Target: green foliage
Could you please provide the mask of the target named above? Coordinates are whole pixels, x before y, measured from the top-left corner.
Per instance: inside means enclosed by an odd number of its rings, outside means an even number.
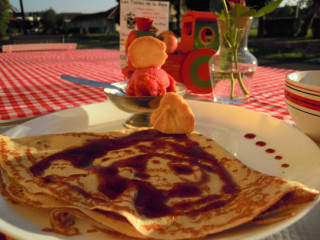
[[[222,17],[226,17],[230,16],[234,17],[247,16],[257,17],[261,17],[272,12],[277,8],[278,8],[282,1],[283,0],[273,0],[269,1],[266,5],[261,8],[257,10],[254,8],[249,6],[245,6],[239,3],[237,3],[229,2],[230,9],[227,9],[227,6],[226,1],[228,0],[221,0],[222,4],[220,4],[216,1],[212,1],[213,4],[211,6],[216,15]],[[223,6],[223,8],[220,7]]]
[[[260,17],[267,14],[272,12],[281,4],[282,0],[277,0],[275,1],[270,1],[269,4],[257,11],[256,11],[254,15],[251,16],[255,17]]]
[[[0,0],[0,37],[5,36],[6,34],[7,27],[11,14],[9,11],[12,7],[9,2],[9,0]]]
[[[50,31],[52,32],[55,27],[56,18],[56,14],[54,10],[51,8],[42,13],[42,21],[43,27],[45,31],[45,32],[50,33]]]
[[[230,79],[231,83],[231,87],[230,98],[232,99],[234,95],[234,88],[235,80],[238,81],[244,94],[246,95],[250,93],[249,92],[243,83],[242,77],[239,71],[238,64],[238,50],[241,43],[245,36],[249,21],[253,17],[260,17],[273,11],[279,6],[282,0],[272,0],[266,5],[258,10],[249,6],[246,6],[242,0],[223,0],[217,1],[212,0],[210,4],[218,18],[219,29],[220,37],[220,46],[224,46],[228,49],[228,53],[221,57],[220,65],[221,69],[224,68],[224,70],[231,70]],[[233,65],[235,66],[235,70],[233,69]],[[220,51],[219,47],[218,53]]]
[[[254,11],[255,10],[253,10],[246,6],[244,6],[240,4],[234,4],[230,3],[231,9],[232,9],[231,12],[231,16],[252,16],[252,15]]]

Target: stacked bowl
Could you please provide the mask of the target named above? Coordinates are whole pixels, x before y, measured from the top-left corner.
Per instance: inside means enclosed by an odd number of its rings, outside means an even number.
[[[318,143],[320,143],[320,71],[299,71],[287,75],[285,82],[285,98],[288,110],[291,116],[299,128],[311,138]]]

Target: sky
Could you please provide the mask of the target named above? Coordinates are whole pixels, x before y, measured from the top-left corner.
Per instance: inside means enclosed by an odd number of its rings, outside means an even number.
[[[23,4],[24,12],[34,12],[43,11],[47,10],[51,8],[55,10],[56,13],[69,12],[93,13],[104,11],[106,11],[117,5],[117,0],[23,0]],[[20,0],[10,0],[11,5],[14,5],[20,13]]]

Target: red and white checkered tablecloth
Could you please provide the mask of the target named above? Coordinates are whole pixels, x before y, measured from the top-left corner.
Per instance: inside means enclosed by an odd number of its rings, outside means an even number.
[[[288,111],[286,105],[284,97],[284,88],[285,76],[289,73],[293,72],[294,70],[266,67],[259,67],[255,74],[253,82],[251,95],[248,101],[240,106],[250,109],[269,114],[274,117],[281,119],[291,119]]]
[[[120,56],[119,51],[115,50],[97,49],[88,49],[84,50],[71,50],[27,52],[5,53],[0,53],[0,120],[11,120],[37,116],[39,115],[92,103],[101,102],[107,100],[106,96],[102,90],[94,87],[89,87],[65,81],[60,79],[60,75],[63,74],[93,79],[110,83],[124,80],[120,67]],[[269,114],[280,119],[284,119],[289,115],[284,101],[283,90],[285,75],[293,71],[292,70],[264,67],[258,67],[252,88],[252,94],[249,101],[239,106]]]

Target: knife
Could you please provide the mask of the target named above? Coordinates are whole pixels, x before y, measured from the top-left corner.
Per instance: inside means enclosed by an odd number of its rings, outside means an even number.
[[[102,88],[109,88],[117,90],[124,94],[126,94],[126,93],[122,88],[115,86],[111,84],[106,83],[93,80],[81,78],[65,75],[61,75],[61,79],[63,79],[71,82],[85,85],[90,86]]]

